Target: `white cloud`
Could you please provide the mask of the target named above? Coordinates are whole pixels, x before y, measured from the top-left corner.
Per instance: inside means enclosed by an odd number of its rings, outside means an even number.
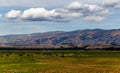
[[[32,8],[24,10],[25,11],[13,10],[9,11],[5,16],[7,19],[26,21],[56,21],[54,22],[62,21],[60,22],[65,21],[70,21],[77,18],[82,18],[86,20],[91,20],[89,21],[93,20],[98,21],[104,20],[103,19],[108,13],[109,15],[109,10],[104,8],[104,7],[99,6],[97,5],[93,5],[85,4],[75,1],[77,2],[72,2],[72,3],[68,5],[63,8],[59,9],[60,8],[56,9],[48,10],[44,8]],[[97,17],[99,18],[95,20],[95,17]]]
[[[31,20],[36,21],[41,21],[46,20],[44,21],[48,20],[51,20],[52,18],[50,17],[55,15],[55,12],[53,10],[49,11],[44,8],[31,8],[29,9],[24,11],[22,15],[21,14],[21,19],[29,20],[33,21]]]
[[[76,9],[80,10],[78,9],[84,9],[86,6],[82,3],[75,1],[77,2],[73,2],[67,6],[65,7],[72,10],[78,10]]]
[[[66,12],[64,11],[66,10],[62,11],[63,9],[58,10],[56,9],[51,10],[47,10],[44,8],[32,8],[28,9],[22,12],[17,10],[12,10],[8,12],[5,16],[6,18],[12,20],[10,19],[14,20],[15,18],[15,20],[28,21],[68,21],[74,18],[76,18],[82,16],[82,14],[74,12],[68,13],[70,12]]]
[[[67,8],[67,9],[75,11],[80,11],[84,13],[86,12],[87,14],[92,13],[99,13],[108,14],[109,10],[104,8],[104,7],[99,6],[97,5],[93,5],[85,4],[77,2],[73,2],[65,8]]]
[[[21,11],[17,10],[12,10],[8,12],[5,16],[6,18],[11,19],[16,19],[20,17],[21,13]]]
[[[102,21],[106,15],[108,15],[110,13],[109,10],[101,6],[96,5],[92,5],[80,3],[76,1],[77,2],[72,2],[71,4],[66,7],[68,9],[72,11],[80,12],[83,13],[83,18],[84,20],[93,21]]]
[[[1,17],[4,15],[0,14],[0,18]]]
[[[94,21],[101,21],[105,18],[101,16],[87,16],[83,18],[85,19],[83,20]]]
[[[108,7],[119,8],[120,8],[120,0],[106,0],[103,2],[104,6]]]

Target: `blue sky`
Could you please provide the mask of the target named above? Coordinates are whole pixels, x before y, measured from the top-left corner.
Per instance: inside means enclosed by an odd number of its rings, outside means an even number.
[[[58,31],[70,31],[74,30],[91,29],[119,29],[120,27],[120,1],[118,0],[91,0],[63,0],[40,0],[11,0],[13,1],[7,0],[0,0],[1,5],[0,6],[0,35],[18,34],[35,33],[39,32]]]

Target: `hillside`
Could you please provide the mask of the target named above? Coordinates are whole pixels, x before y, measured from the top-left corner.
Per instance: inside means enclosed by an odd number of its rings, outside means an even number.
[[[7,45],[16,46],[33,46],[34,44],[34,46],[38,45],[36,46],[41,45],[53,45],[68,44],[90,44],[88,45],[95,44],[106,44],[119,45],[120,43],[120,29],[108,30],[97,29],[91,30],[87,29],[89,30],[79,30],[67,32],[63,31],[57,31],[42,33],[34,33],[30,34],[16,35],[12,35],[0,36],[0,45],[3,46]]]

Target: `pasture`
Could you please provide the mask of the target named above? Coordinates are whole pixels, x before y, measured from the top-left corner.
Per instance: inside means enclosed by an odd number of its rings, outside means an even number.
[[[0,53],[0,73],[119,73],[120,71],[120,51],[112,51],[94,50],[1,50]]]

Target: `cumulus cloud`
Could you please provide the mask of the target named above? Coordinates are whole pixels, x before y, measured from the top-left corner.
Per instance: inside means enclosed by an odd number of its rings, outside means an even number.
[[[68,9],[72,11],[77,11],[75,12],[83,13],[83,18],[84,20],[95,21],[102,21],[107,14],[109,14],[109,10],[101,6],[95,5],[84,4],[82,3],[76,2],[72,2],[71,4],[66,7]]]
[[[109,10],[103,7],[97,5],[93,5],[85,4],[75,1],[77,2],[72,2],[72,3],[64,7],[64,8],[48,10],[44,8],[33,8],[27,9],[23,11],[16,10],[12,10],[5,14],[5,18],[14,20],[29,21],[56,21],[54,22],[63,21],[70,21],[77,18],[82,18],[86,20],[95,21],[102,21],[107,14],[109,14]]]
[[[120,8],[120,0],[106,0],[103,2],[104,6],[108,7],[119,8]]]
[[[52,16],[56,15],[55,14],[54,10],[49,11],[44,8],[31,8],[29,9],[24,11],[21,16],[21,19],[25,20],[36,21],[45,21],[43,20],[47,21],[52,20]]]
[[[12,10],[8,12],[5,16],[6,18],[11,19],[16,19],[20,17],[21,13],[21,11],[17,10]]]

